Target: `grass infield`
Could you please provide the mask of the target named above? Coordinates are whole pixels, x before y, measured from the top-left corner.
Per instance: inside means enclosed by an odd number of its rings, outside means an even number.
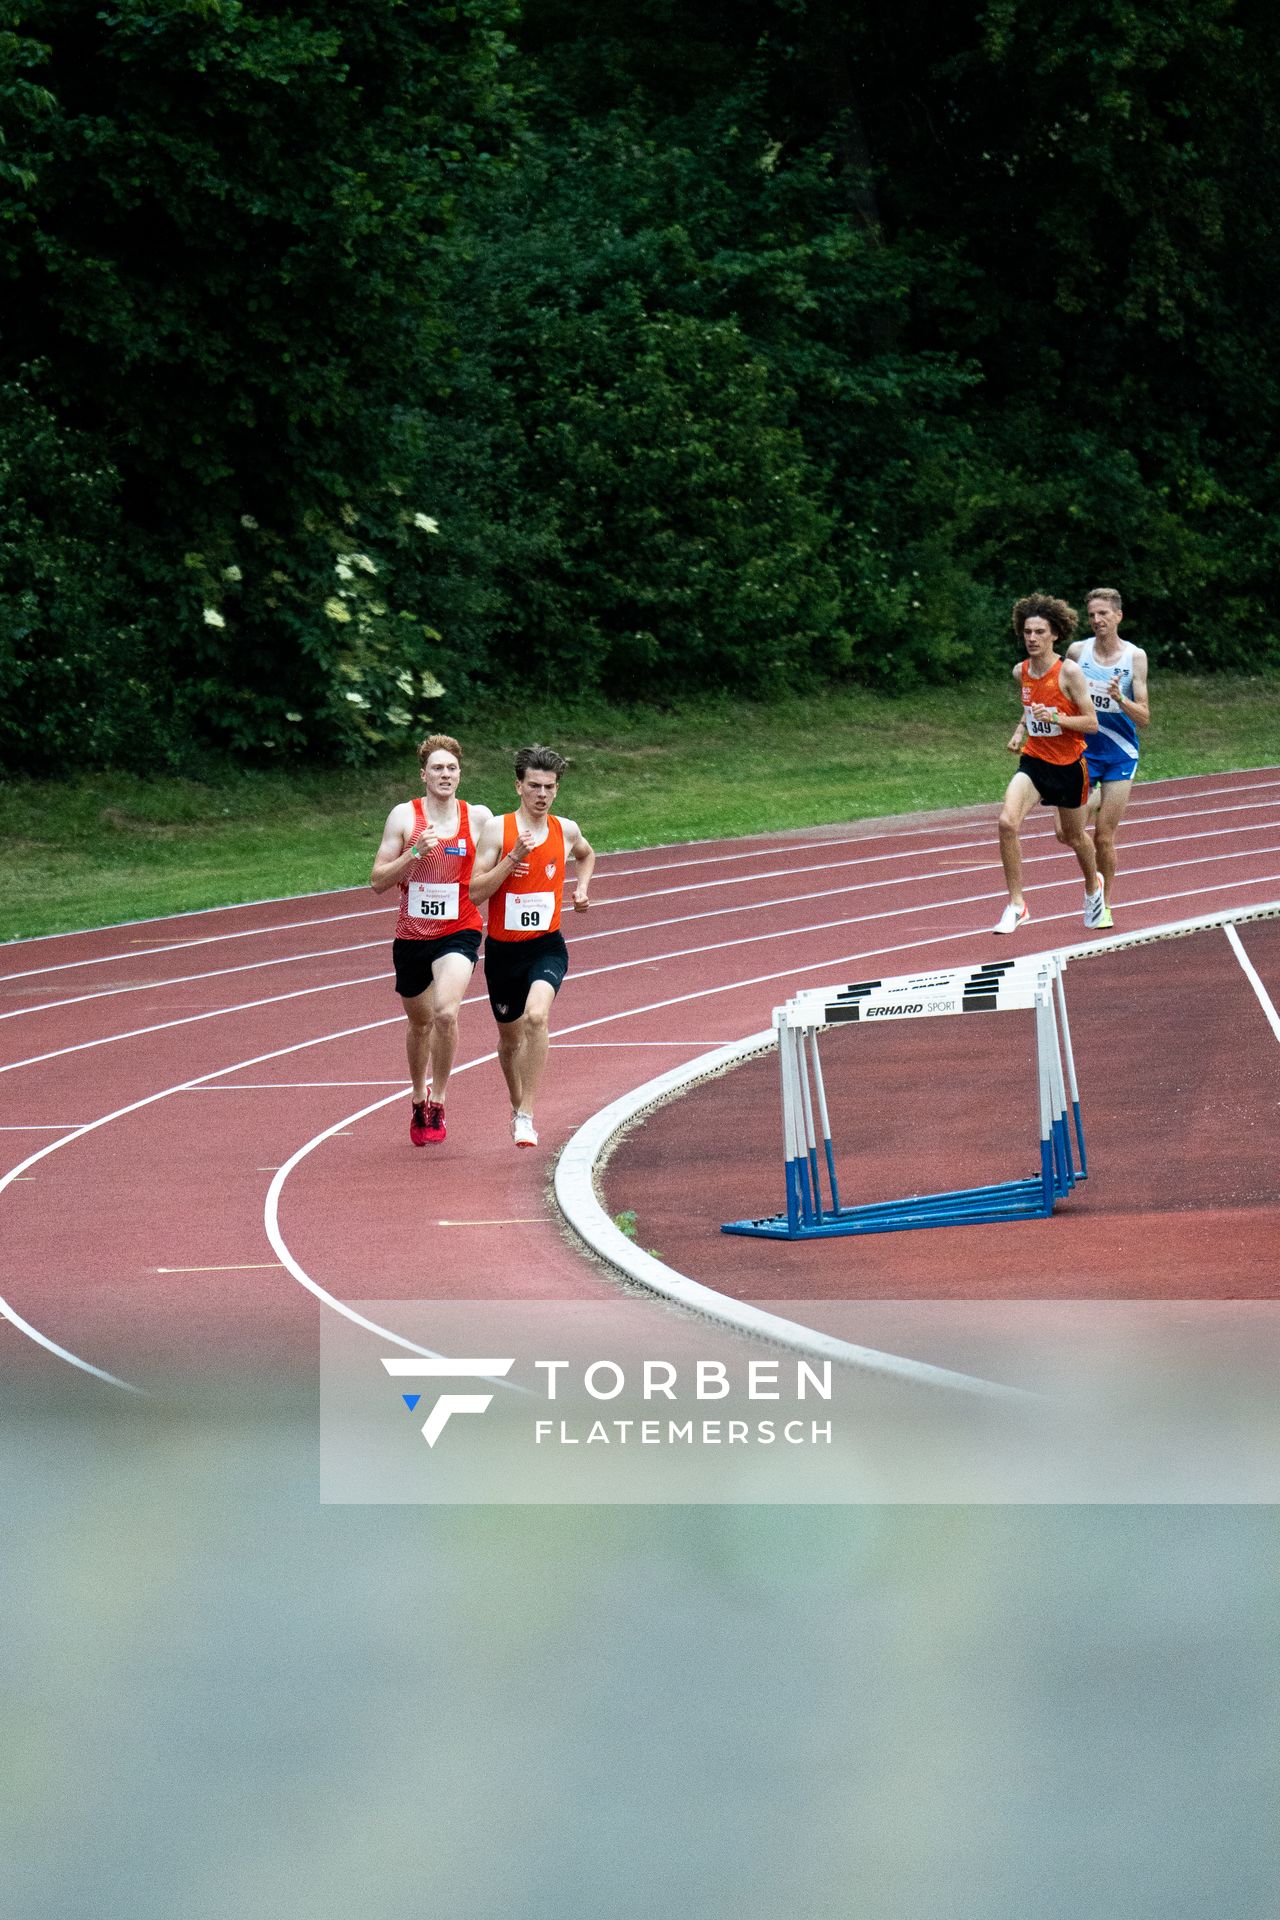
[[[889,697],[852,689],[760,707],[716,700],[665,712],[529,702],[455,726],[442,711],[434,729],[458,732],[464,749],[464,793],[501,811],[514,805],[511,766],[516,747],[536,738],[571,757],[559,804],[601,851],[823,824],[986,802],[995,807],[1012,768],[1005,746],[1018,707],[1011,677],[1007,683],[958,685]],[[419,792],[415,753],[408,748],[383,764],[360,770],[225,770],[199,779],[73,774],[63,782],[7,781],[0,785],[0,827],[7,852],[0,884],[0,940],[70,930],[210,906],[364,884],[390,806]],[[1271,765],[1280,760],[1280,678],[1154,676],[1153,724],[1144,735],[1142,778]]]

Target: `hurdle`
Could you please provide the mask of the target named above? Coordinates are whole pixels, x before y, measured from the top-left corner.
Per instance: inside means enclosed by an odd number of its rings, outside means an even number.
[[[803,990],[773,1013],[780,1069],[784,1162],[784,1210],[774,1215],[725,1223],[720,1230],[730,1234],[801,1239],[1048,1217],[1079,1180],[1087,1179],[1087,1157],[1065,995],[1065,959],[1059,954],[1042,954],[983,965]],[[1029,1009],[1035,1022],[1039,1171],[1018,1180],[850,1206],[842,1202],[818,1041],[820,1033],[835,1026],[872,1020],[928,1018]]]

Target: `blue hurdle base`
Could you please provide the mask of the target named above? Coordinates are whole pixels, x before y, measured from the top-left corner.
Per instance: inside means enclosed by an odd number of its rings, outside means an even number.
[[[782,1214],[722,1224],[721,1232],[735,1235],[797,1239],[840,1236],[1051,1217],[1057,1197],[1069,1192],[1080,1174],[1075,1171],[1065,1127],[1055,1122],[1051,1139],[1042,1140],[1040,1176],[856,1206],[824,1206],[810,1187],[806,1162],[792,1162],[787,1166],[787,1211]]]
[[[878,1233],[954,1225],[1049,1217],[1053,1211],[1054,1191],[1046,1195],[1044,1181],[1038,1177],[994,1186],[912,1197],[897,1201],[825,1210],[820,1216],[806,1220],[792,1220],[784,1213],[764,1218],[722,1224],[721,1231],[728,1234],[796,1239]]]

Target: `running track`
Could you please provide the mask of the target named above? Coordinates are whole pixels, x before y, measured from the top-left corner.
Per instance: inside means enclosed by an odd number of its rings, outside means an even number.
[[[401,1018],[388,973],[392,909],[358,889],[11,944],[0,955],[0,1191],[6,1253],[0,1363],[9,1379],[149,1388],[163,1380],[312,1368],[320,1315],[360,1301],[456,1297],[593,1298],[614,1284],[565,1239],[545,1198],[550,1159],[572,1130],[599,1107],[664,1068],[763,1027],[791,986],[956,963],[1080,941],[1081,886],[1075,864],[1040,820],[1024,836],[1032,927],[1005,943],[989,936],[1003,899],[991,808],[603,857],[588,918],[565,915],[574,966],[557,1005],[552,1059],[539,1110],[540,1150],[513,1151],[487,1007],[476,990],[467,1003],[443,1149],[410,1148]],[[1280,898],[1280,768],[1147,784],[1135,793],[1126,823],[1116,932]],[[1208,1030],[1230,1036],[1231,1062],[1187,1122],[1228,1158],[1238,1132],[1273,1160],[1280,1051],[1259,999],[1224,941],[1205,963],[1180,954],[1191,942],[1131,950],[1106,1014],[1117,1033],[1157,1014],[1166,1078],[1145,1106],[1136,1092],[1116,1126],[1138,1142],[1159,1129],[1182,1085],[1176,1068]],[[983,1293],[991,1261],[969,1229],[891,1237],[945,1257],[955,1290]],[[1159,1290],[1168,1268],[1168,1236],[1130,1231],[1121,1252],[1129,1291]],[[740,1213],[775,1205],[776,1097],[768,1081],[769,1109]],[[724,1137],[697,1139],[702,1163],[740,1162],[740,1105],[722,1099],[707,1110]],[[704,1242],[734,1246],[733,1284],[747,1296],[778,1295],[776,1275],[751,1266],[758,1242],[723,1243],[711,1230]],[[1280,1002],[1280,939],[1262,927],[1244,930],[1251,960],[1273,1002]],[[1245,1197],[1233,1232],[1276,1239],[1275,1186]],[[1032,1226],[1020,1225],[1019,1261],[1030,1260]]]

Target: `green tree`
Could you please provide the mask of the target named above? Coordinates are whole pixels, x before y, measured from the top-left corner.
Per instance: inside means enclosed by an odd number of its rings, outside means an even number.
[[[507,0],[459,0],[408,8],[392,0],[325,0],[304,12],[251,0],[123,0],[105,9],[76,0],[36,0],[6,44],[4,216],[0,256],[12,316],[2,348],[5,377],[112,477],[120,595],[88,644],[106,672],[114,634],[126,623],[143,634],[152,704],[178,748],[195,738],[251,750],[290,742],[350,755],[375,742],[432,664],[424,622],[395,595],[395,560],[431,503],[390,493],[447,348],[438,290],[458,182],[509,110],[502,65]],[[35,569],[13,553],[5,591],[24,597],[6,638],[24,690],[36,696],[69,639]],[[350,595],[335,570],[352,551],[374,563],[380,590]],[[28,704],[15,719],[19,737],[34,742],[38,713]],[[46,729],[45,755],[66,750]]]

